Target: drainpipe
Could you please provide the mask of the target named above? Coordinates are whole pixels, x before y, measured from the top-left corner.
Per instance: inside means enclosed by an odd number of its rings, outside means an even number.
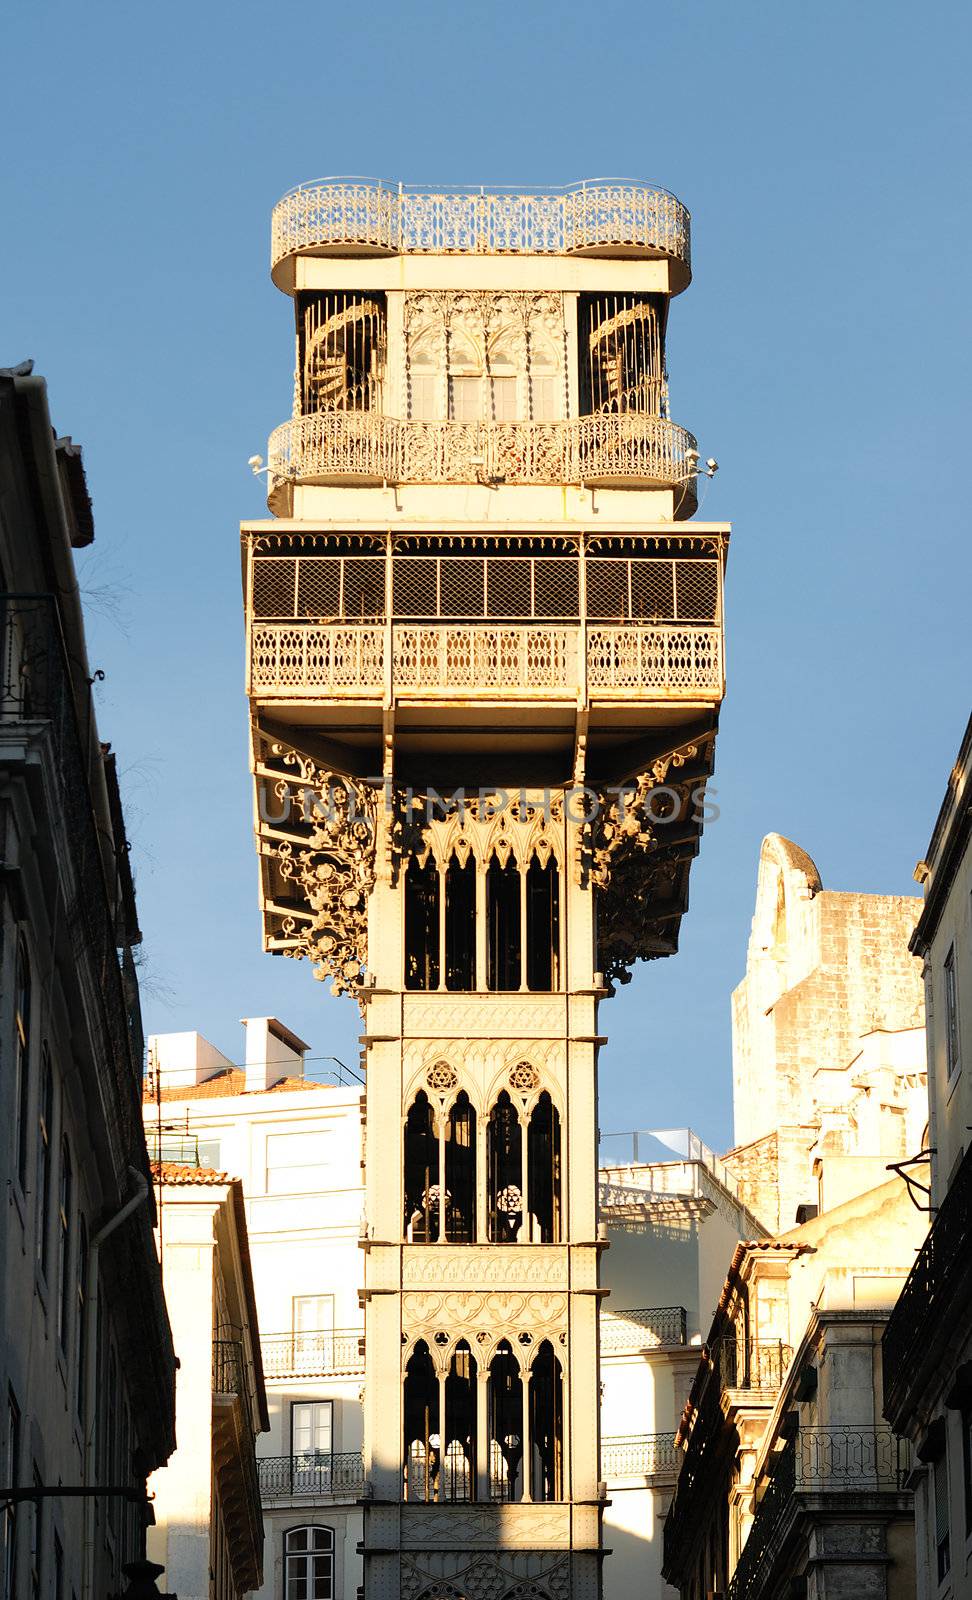
[[[143,1173],[130,1165],[128,1169],[137,1190],[90,1240],[87,1269],[87,1292],[85,1304],[85,1370],[83,1375],[85,1424],[84,1441],[83,1480],[85,1487],[93,1486],[95,1474],[95,1446],[97,1430],[96,1389],[98,1354],[99,1258],[101,1245],[149,1197],[149,1185]],[[84,1501],[84,1525],[83,1600],[94,1600],[94,1528],[97,1498],[91,1497]]]

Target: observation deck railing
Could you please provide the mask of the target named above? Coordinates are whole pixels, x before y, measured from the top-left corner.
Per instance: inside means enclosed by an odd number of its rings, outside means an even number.
[[[330,177],[297,186],[273,207],[271,235],[271,271],[289,256],[302,252],[338,254],[483,254],[602,255],[666,257],[679,266],[682,283],[690,275],[690,214],[683,204],[666,190],[635,181],[599,179],[559,189],[535,189],[528,193],[512,187],[482,186],[464,191],[444,191],[359,178]]]
[[[405,420],[375,412],[315,412],[281,424],[269,438],[268,459],[271,485],[283,481],[324,484],[360,483],[419,484],[456,483],[582,485],[632,485],[640,487],[684,487],[682,516],[694,511],[697,441],[691,433],[665,417],[637,413],[599,414],[547,421],[477,422]]]
[[[381,696],[388,680],[392,694],[421,698],[456,689],[469,696],[576,700],[584,688],[594,698],[624,698],[654,693],[667,698],[720,699],[723,688],[722,566],[719,554],[681,558],[614,558],[567,556],[430,556],[397,554],[349,556],[252,555],[248,580],[250,694],[292,698]],[[385,595],[391,595],[392,618],[385,616]]]

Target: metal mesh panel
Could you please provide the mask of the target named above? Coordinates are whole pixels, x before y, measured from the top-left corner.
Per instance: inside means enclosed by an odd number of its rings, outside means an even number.
[[[385,584],[384,575],[384,562],[382,558],[354,558],[344,559],[343,590],[343,616],[350,620],[360,617],[382,616],[384,612]]]
[[[487,584],[487,613],[492,617],[528,617],[532,615],[532,576],[530,559],[499,557],[488,561]]]
[[[715,621],[718,617],[719,583],[719,567],[717,561],[680,561],[676,563],[677,609],[676,614],[679,620]]]
[[[298,561],[297,604],[296,615],[322,618],[340,616],[340,559],[335,557],[303,557]]]
[[[437,563],[436,558],[406,557],[396,556],[393,561],[393,603],[395,615],[406,617],[426,617],[436,615],[438,608]]]
[[[481,558],[444,558],[440,563],[440,603],[442,616],[482,616],[484,608],[484,564]]]
[[[578,564],[576,559],[551,559],[538,559],[534,563],[534,615],[541,617],[577,617],[579,612]]]
[[[668,619],[674,617],[674,562],[648,559],[632,561],[630,565],[631,573],[631,616],[641,619]]]
[[[628,561],[594,558],[587,561],[587,611],[589,617],[622,620],[629,616]]]
[[[289,557],[278,558],[258,557],[253,560],[253,615],[258,618],[289,617],[294,614],[295,562]]]

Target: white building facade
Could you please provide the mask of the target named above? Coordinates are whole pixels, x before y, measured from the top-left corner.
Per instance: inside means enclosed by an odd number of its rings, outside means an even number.
[[[242,1181],[269,1425],[257,1440],[257,1475],[264,1516],[263,1586],[255,1592],[266,1600],[354,1600],[361,1580],[362,1409],[364,1323],[360,1297],[364,1261],[359,1246],[363,1202],[360,1088],[314,1082],[304,1076],[305,1044],[274,1018],[246,1019],[243,1060],[236,1066],[197,1033],[158,1035],[149,1038],[150,1078],[143,1108],[150,1148],[168,1160],[197,1161]]]

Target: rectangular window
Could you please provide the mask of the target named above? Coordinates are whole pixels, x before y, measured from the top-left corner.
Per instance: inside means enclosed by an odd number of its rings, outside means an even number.
[[[517,417],[517,381],[515,376],[491,376],[492,402],[492,415],[494,420],[498,422],[516,421]]]
[[[947,1452],[943,1452],[935,1461],[933,1467],[934,1515],[938,1582],[943,1581],[950,1569],[949,1490],[947,1460]]]
[[[332,1451],[333,1423],[333,1402],[329,1401],[292,1402],[292,1455],[296,1458],[312,1458],[316,1461],[330,1456]]]
[[[957,983],[955,965],[955,953],[953,945],[949,950],[944,963],[945,1036],[947,1071],[949,1082],[958,1071],[960,1066]]]
[[[480,421],[482,413],[482,379],[478,376],[450,376],[448,385],[449,413],[450,420],[468,423]]]
[[[21,1431],[20,1412],[12,1390],[8,1394],[4,1471],[6,1482],[11,1488],[19,1486],[19,1472]],[[12,1600],[16,1592],[17,1570],[17,1509],[15,1505],[4,1508],[4,1593],[7,1600]]]
[[[323,1189],[326,1183],[326,1171],[329,1155],[330,1134],[323,1132],[315,1132],[268,1135],[266,1143],[266,1194],[308,1193]]]
[[[73,1189],[73,1174],[69,1143],[66,1139],[62,1141],[58,1221],[59,1243],[58,1266],[58,1334],[60,1346],[66,1356],[68,1347],[72,1286],[70,1275],[70,1226]]]
[[[558,400],[561,380],[556,376],[541,376],[533,374],[530,379],[530,412],[532,420],[543,421],[556,420],[559,413]]]
[[[38,1113],[38,1153],[36,1183],[36,1256],[38,1265],[46,1280],[49,1264],[50,1210],[51,1200],[51,1140],[53,1124],[53,1075],[49,1055],[45,1044],[43,1056],[40,1103]]]
[[[334,1325],[334,1297],[330,1295],[293,1297],[293,1330],[295,1334],[312,1332],[332,1332]]]
[[[221,1142],[218,1138],[205,1140],[201,1139],[197,1141],[198,1164],[202,1168],[209,1168],[215,1171],[220,1171],[221,1151]]]
[[[418,373],[413,370],[409,376],[410,418],[417,420],[432,421],[438,417],[438,376],[434,373]]]
[[[17,1144],[17,1173],[21,1190],[25,1194],[27,1187],[29,1132],[31,993],[31,974],[25,946],[22,941],[18,948],[15,1003],[16,1101],[15,1120]]]

